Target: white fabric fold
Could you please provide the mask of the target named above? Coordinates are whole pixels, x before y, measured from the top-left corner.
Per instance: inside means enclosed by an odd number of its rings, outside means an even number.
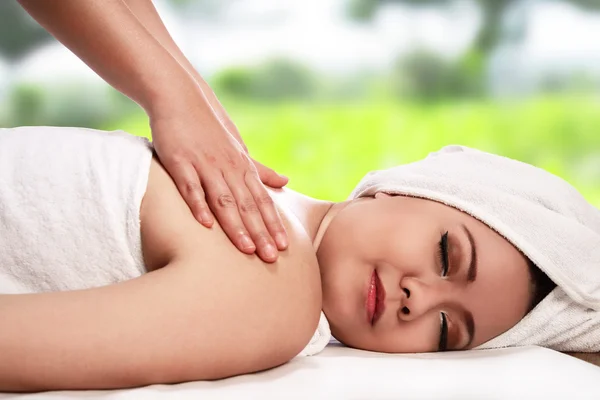
[[[441,202],[469,214],[483,222],[503,236],[531,260],[556,283],[557,287],[514,327],[478,348],[488,348],[530,345],[539,345],[561,351],[600,352],[600,211],[591,205],[567,182],[543,170],[521,162],[462,146],[448,146],[420,161],[367,174],[350,195],[350,199],[373,195],[378,192],[419,197]]]
[[[323,312],[321,312],[319,321],[318,326],[309,343],[297,356],[311,356],[319,353],[325,348],[332,338],[329,324]]]

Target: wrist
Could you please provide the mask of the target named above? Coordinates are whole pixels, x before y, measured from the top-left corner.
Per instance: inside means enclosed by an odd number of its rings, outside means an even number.
[[[190,111],[193,106],[197,112],[198,107],[205,104],[209,108],[208,101],[194,79],[189,74],[185,73],[185,76],[166,81],[162,84],[155,85],[146,96],[146,101],[142,106],[151,120],[153,119],[171,116],[176,113]]]

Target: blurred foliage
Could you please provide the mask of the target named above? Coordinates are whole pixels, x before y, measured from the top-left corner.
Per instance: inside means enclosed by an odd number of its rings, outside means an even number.
[[[17,1],[11,0],[6,1],[0,1],[0,54],[10,60],[17,60],[25,55],[37,47],[52,39],[52,37],[31,18],[21,7]]]
[[[457,60],[448,60],[438,55],[419,50],[398,61],[389,76],[321,77],[302,65],[290,60],[276,59],[254,67],[231,68],[218,72],[211,80],[211,85],[238,126],[253,156],[262,162],[291,177],[290,188],[316,197],[337,200],[343,200],[367,171],[417,160],[447,144],[463,144],[522,160],[542,167],[570,181],[593,203],[600,205],[600,109],[600,102],[592,96],[572,96],[588,92],[600,84],[592,78],[582,74],[567,76],[548,74],[540,84],[545,90],[561,96],[537,98],[519,102],[490,101],[484,98],[484,73],[487,57],[503,38],[503,21],[510,6],[523,0],[474,0],[482,9],[483,23],[470,51]],[[44,87],[23,83],[13,85],[3,106],[0,126],[37,125],[82,126],[105,129],[121,129],[142,135],[149,135],[148,118],[135,104],[108,86],[92,87],[73,81]],[[15,61],[50,37],[22,11],[15,0],[0,2],[0,52]],[[350,7],[357,18],[370,18],[383,3],[408,4],[414,6],[450,5],[452,0],[353,0]],[[182,10],[217,12],[233,0],[170,0]],[[600,0],[568,0],[569,3],[592,9],[600,9]],[[421,101],[408,103],[407,98]]]
[[[481,58],[475,53],[470,53],[467,57],[454,61],[447,60],[438,54],[424,50],[419,50],[407,56],[400,58],[393,69],[392,75],[393,89],[394,94],[400,97],[408,97],[414,100],[423,101],[436,101],[451,98],[479,97],[484,93],[483,80],[477,76],[483,70],[480,66]]]
[[[317,90],[316,78],[309,69],[293,61],[282,59],[274,59],[256,67],[239,67],[226,69],[216,74],[211,80],[215,91],[226,96],[232,96],[265,100],[280,100],[294,98],[308,98],[314,96]]]
[[[437,81],[449,84],[457,79],[464,80],[461,76],[461,71],[470,71],[474,87],[467,90],[480,95],[484,86],[486,60],[498,46],[504,37],[512,39],[522,39],[522,35],[526,32],[527,16],[523,14],[528,7],[521,7],[521,15],[512,15],[512,26],[506,25],[508,12],[516,5],[530,4],[530,0],[472,0],[477,4],[481,12],[482,20],[478,31],[472,43],[471,47],[464,56],[465,60],[459,61],[458,66],[444,69],[439,60],[435,60],[435,66],[430,68],[437,68],[436,76],[441,76],[442,68],[447,77]],[[387,4],[400,4],[417,7],[452,5],[456,0],[349,0],[348,7],[349,15],[358,21],[367,21],[373,18],[380,6]],[[541,1],[566,2],[590,11],[600,11],[600,0],[538,0]],[[424,85],[423,81],[415,86],[422,88],[423,92],[417,91],[418,97],[426,96],[432,91],[431,85]],[[464,91],[460,90],[457,94],[464,95]],[[410,62],[415,63],[414,57]]]
[[[502,36],[502,26],[507,13],[512,6],[518,3],[524,3],[531,0],[472,0],[478,5],[482,16],[482,21],[477,35],[473,43],[473,50],[484,54],[488,54],[497,47]],[[385,4],[402,4],[412,6],[439,6],[452,4],[456,0],[349,0],[348,7],[349,15],[355,19],[364,21],[373,18],[379,7]],[[600,0],[538,0],[549,2],[564,2],[569,3],[589,11],[596,11],[600,10]],[[526,19],[520,19],[520,23],[526,23]],[[524,28],[518,30],[525,32]]]
[[[29,53],[36,48],[48,42],[53,40],[53,37],[30,17],[17,1],[13,0],[0,0],[0,55],[11,61],[17,61]],[[195,15],[202,15],[206,17],[214,17],[220,12],[229,4],[236,0],[168,0],[168,2],[177,8],[185,12],[194,12]]]
[[[599,90],[600,86],[599,78],[584,71],[571,71],[565,72],[551,71],[543,75],[539,83],[540,91],[545,93],[557,95],[558,94],[572,93],[592,95]]]
[[[502,22],[505,14],[510,6],[522,0],[474,0],[478,5],[482,15],[482,22],[477,35],[473,43],[473,51],[480,52],[486,55],[495,48],[501,37]],[[374,16],[378,8],[385,4],[402,4],[412,6],[434,6],[449,5],[453,3],[453,0],[350,0],[349,7],[350,16],[358,20],[369,20]]]
[[[47,125],[64,126],[78,126],[94,128],[99,128],[109,120],[115,120],[134,113],[138,108],[136,104],[131,101],[120,93],[108,86],[91,86],[75,82],[71,82],[67,84],[63,83],[55,87],[44,87],[29,83],[22,83],[13,86],[8,95],[6,119],[0,126]]]
[[[522,102],[510,102],[456,101],[432,104],[417,104],[382,99],[359,103],[342,103],[291,102],[275,104],[262,104],[245,101],[227,101],[225,105],[254,157],[277,171],[290,177],[290,188],[318,198],[343,201],[366,171],[415,161],[447,144],[462,144],[532,163],[566,179],[576,187],[594,204],[600,205],[600,134],[600,102],[592,97],[562,97],[533,99]],[[139,135],[150,136],[146,116],[140,113],[135,116],[105,124],[104,129],[122,129]]]
[[[167,0],[170,4],[183,11],[187,15],[209,17],[213,18],[218,15],[232,3],[239,0]]]

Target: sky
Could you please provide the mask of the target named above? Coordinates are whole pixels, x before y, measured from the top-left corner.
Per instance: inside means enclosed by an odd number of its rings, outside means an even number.
[[[450,57],[458,55],[467,47],[479,24],[477,9],[467,0],[458,1],[452,8],[417,10],[393,7],[383,7],[371,23],[361,24],[350,22],[343,16],[343,0],[245,0],[229,2],[224,13],[218,18],[187,18],[179,16],[163,1],[155,2],[172,35],[205,78],[226,66],[255,64],[272,57],[282,56],[298,60],[324,73],[338,74],[387,68],[400,54],[404,54],[417,47],[425,47]],[[536,71],[552,68],[600,70],[600,14],[587,14],[567,5],[555,3],[543,5],[534,5],[529,14],[530,22],[526,40],[520,45],[498,51],[496,59],[498,72],[519,66],[520,78],[525,78]],[[0,91],[7,80],[18,81],[54,82],[63,78],[72,79],[76,77],[86,80],[100,82],[99,78],[71,53],[57,43],[36,51],[15,68],[9,68],[0,61]]]

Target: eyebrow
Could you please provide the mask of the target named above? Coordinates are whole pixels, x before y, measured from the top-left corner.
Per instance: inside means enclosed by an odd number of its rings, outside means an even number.
[[[462,224],[462,227],[466,234],[471,248],[469,266],[467,274],[467,282],[475,282],[477,275],[477,254],[475,241],[470,231],[466,226],[467,225]],[[465,313],[465,320],[469,339],[463,348],[468,348],[472,342],[474,338],[475,334],[475,326],[473,317],[471,312],[467,311]]]
[[[469,242],[471,250],[470,257],[469,266],[467,274],[467,282],[475,282],[477,275],[477,254],[475,242],[473,237],[466,225],[462,224],[462,227],[466,234]]]

